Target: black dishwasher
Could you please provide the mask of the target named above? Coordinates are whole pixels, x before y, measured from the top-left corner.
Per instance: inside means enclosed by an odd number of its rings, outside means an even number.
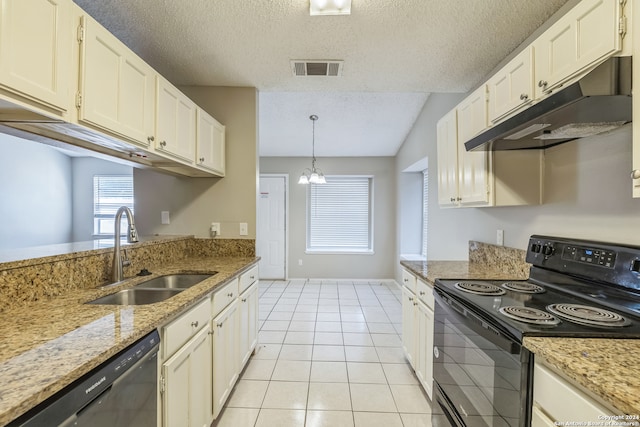
[[[53,397],[13,422],[7,427],[48,427],[57,426],[68,427],[72,426],[103,427],[157,427],[157,357],[160,340],[158,332],[154,331],[138,341]]]

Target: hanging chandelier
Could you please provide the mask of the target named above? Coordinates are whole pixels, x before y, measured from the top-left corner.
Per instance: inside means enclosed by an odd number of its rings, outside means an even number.
[[[325,176],[319,168],[316,168],[315,147],[315,123],[318,119],[318,115],[312,115],[308,118],[312,121],[312,164],[310,169],[306,168],[302,173],[299,179],[298,184],[325,184],[326,182]]]

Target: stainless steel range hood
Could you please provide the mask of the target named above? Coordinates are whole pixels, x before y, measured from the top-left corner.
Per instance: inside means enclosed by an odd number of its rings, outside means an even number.
[[[576,139],[602,133],[632,121],[631,79],[631,57],[615,57],[606,61],[576,82],[564,88],[506,120],[465,142],[466,151],[486,151],[532,149],[543,149]]]

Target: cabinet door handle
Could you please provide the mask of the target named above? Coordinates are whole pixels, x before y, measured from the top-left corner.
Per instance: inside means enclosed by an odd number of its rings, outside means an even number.
[[[527,95],[529,94],[524,94],[524,93],[520,95],[520,100],[524,100],[523,101],[527,100],[529,96]]]
[[[419,293],[421,296],[425,295],[425,292],[424,291],[420,291]]]
[[[165,148],[167,144],[166,141],[161,141],[160,144],[160,146],[164,148],[164,146]]]
[[[548,83],[547,81],[541,80],[538,83],[538,87],[543,88],[543,89],[547,87]]]
[[[248,299],[244,298],[243,297],[242,302],[246,302],[247,300]]]
[[[149,136],[147,139],[149,143],[152,143],[154,140],[155,142],[155,140],[154,136]]]
[[[415,299],[412,297],[407,298],[410,300],[408,301],[412,301]]]
[[[416,306],[417,306],[417,302],[414,302],[413,305]]]
[[[639,179],[640,177],[640,169],[634,169],[631,173],[630,175],[632,179]]]
[[[255,278],[254,274],[253,276],[252,274],[250,277],[251,280],[254,280]]]
[[[233,298],[233,293],[230,293],[226,295],[231,298],[232,296]]]
[[[223,324],[224,322],[220,323],[218,323],[217,326],[218,328],[222,328],[223,326]]]
[[[204,157],[200,157],[199,160],[201,163],[204,163],[205,159]]]
[[[407,278],[404,278],[403,280],[406,284],[409,280]]]
[[[209,335],[214,335],[214,332],[213,331],[209,331],[208,334]]]
[[[195,328],[196,327],[198,327],[199,323],[198,321],[194,321],[196,322],[192,322],[191,325],[191,326]]]
[[[455,202],[457,200],[454,198],[450,198],[451,203],[452,202]]]
[[[461,197],[457,197],[456,200],[457,201],[462,201],[462,198]]]

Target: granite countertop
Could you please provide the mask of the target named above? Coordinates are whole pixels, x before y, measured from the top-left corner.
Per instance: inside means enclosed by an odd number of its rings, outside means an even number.
[[[136,341],[171,319],[216,288],[228,282],[231,277],[246,270],[259,260],[255,257],[237,258],[212,257],[183,260],[153,271],[154,276],[136,277],[107,289],[103,288],[76,290],[66,295],[5,311],[0,314],[0,403],[0,425],[4,425],[46,399]],[[147,279],[166,274],[183,273],[210,273],[215,270],[217,274],[163,302],[148,305],[132,306],[97,305],[84,304],[89,301],[135,285]]]
[[[609,406],[616,408],[621,414],[640,415],[640,367],[638,363],[637,356],[640,351],[640,340],[627,339],[567,338],[525,337],[523,344],[537,356],[544,358],[547,363],[586,389]]]
[[[422,279],[433,285],[436,278],[445,279],[469,279],[524,280],[528,278],[528,268],[515,268],[511,265],[501,265],[463,261],[400,261],[401,265]]]

